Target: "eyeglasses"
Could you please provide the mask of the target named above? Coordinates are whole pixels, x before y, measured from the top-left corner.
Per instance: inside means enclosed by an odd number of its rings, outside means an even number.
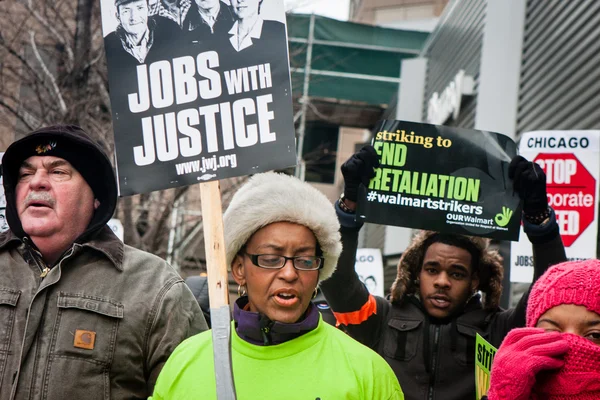
[[[243,253],[249,257],[253,264],[259,267],[269,269],[282,269],[288,260],[291,260],[295,269],[300,270],[317,270],[322,268],[324,260],[324,258],[320,256],[302,256],[288,257],[280,255],[264,254],[255,254]]]

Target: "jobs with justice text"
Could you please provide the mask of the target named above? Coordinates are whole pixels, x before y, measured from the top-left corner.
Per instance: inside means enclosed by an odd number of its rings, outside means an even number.
[[[127,195],[250,174],[295,164],[295,146],[288,53],[283,3],[273,0],[224,3],[216,0],[210,1],[211,15],[218,15],[209,30],[202,16],[205,10],[193,1],[189,7],[155,9],[144,0],[101,0],[108,68],[120,194]]]

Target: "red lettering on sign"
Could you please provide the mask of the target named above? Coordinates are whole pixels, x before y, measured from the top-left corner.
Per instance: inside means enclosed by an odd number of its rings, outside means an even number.
[[[547,178],[547,189],[548,203],[555,211],[563,243],[567,247],[572,245],[593,221],[596,201],[595,184],[595,179],[575,155],[570,153],[558,154],[541,153],[534,160],[545,171]]]

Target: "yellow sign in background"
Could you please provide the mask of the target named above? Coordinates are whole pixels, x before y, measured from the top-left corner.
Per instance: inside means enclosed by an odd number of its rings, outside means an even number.
[[[476,339],[475,368],[476,400],[480,400],[488,392],[490,384],[490,373],[494,357],[497,351],[498,350],[477,333]]]

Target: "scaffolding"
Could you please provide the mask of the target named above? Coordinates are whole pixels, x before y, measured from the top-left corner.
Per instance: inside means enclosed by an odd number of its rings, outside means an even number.
[[[375,112],[363,117],[359,111],[361,107],[384,111],[398,94],[402,60],[418,56],[428,36],[427,32],[399,30],[341,21],[311,14],[288,14],[287,22],[292,84],[292,91],[296,100],[295,115],[294,119],[297,124],[297,141],[298,163],[295,174],[303,179],[304,164],[302,160],[307,119],[311,113],[318,119],[326,119],[325,113],[319,110],[318,104],[337,114],[337,122],[346,126],[371,127],[381,113]]]

